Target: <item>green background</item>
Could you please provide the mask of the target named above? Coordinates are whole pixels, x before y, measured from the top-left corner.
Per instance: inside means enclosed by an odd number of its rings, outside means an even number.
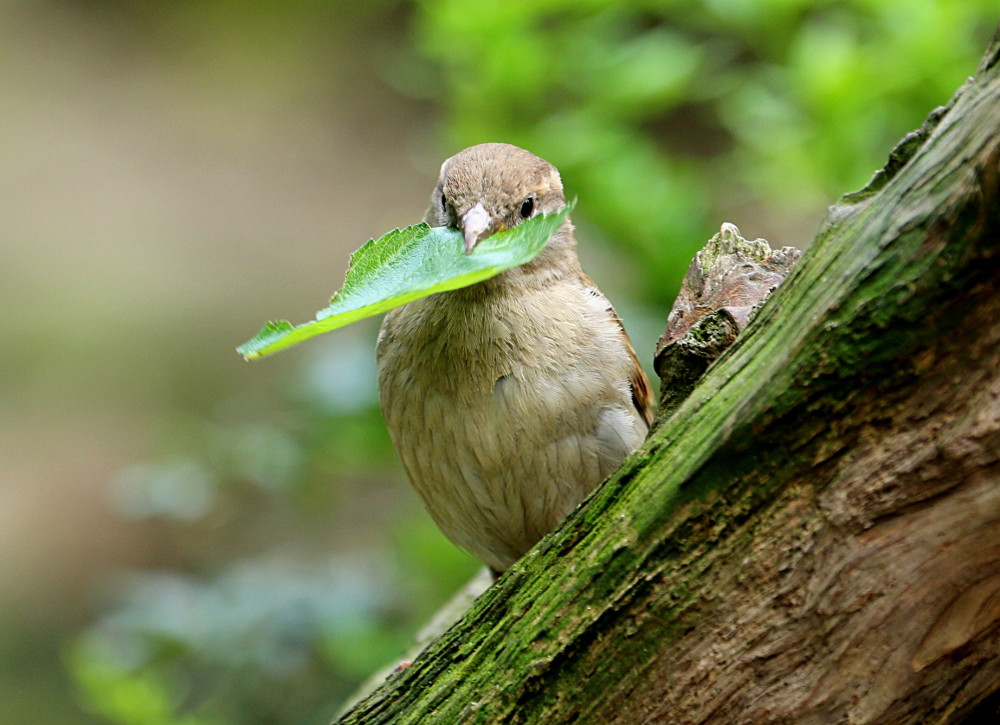
[[[309,319],[341,281],[350,253],[368,239],[421,219],[442,159],[471,143],[508,140],[557,164],[575,208],[583,265],[614,302],[647,362],[688,260],[724,220],[777,246],[806,244],[829,203],[864,184],[898,141],[972,74],[997,20],[995,0],[613,2],[546,0],[379,2],[65,2],[6,3],[0,10],[0,302],[0,462],[0,722],[89,723],[324,723],[363,676],[398,655],[414,631],[477,567],[439,535],[405,482],[376,408],[373,352],[377,321],[356,324],[251,366],[232,351],[268,318]]]

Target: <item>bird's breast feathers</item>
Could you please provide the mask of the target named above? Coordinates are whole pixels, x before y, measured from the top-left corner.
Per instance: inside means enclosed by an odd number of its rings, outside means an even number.
[[[380,377],[405,376],[414,395],[437,394],[454,398],[455,404],[481,402],[498,392],[517,391],[537,380],[539,396],[545,396],[556,381],[580,389],[610,387],[623,391],[627,388],[632,363],[627,344],[608,302],[596,289],[583,285],[560,284],[515,295],[495,295],[486,300],[459,300],[444,293],[421,300],[388,313],[381,332],[378,347]],[[388,388],[398,394],[400,388]]]

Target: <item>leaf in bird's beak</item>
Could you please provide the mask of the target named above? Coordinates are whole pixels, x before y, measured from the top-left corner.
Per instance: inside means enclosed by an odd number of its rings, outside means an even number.
[[[450,227],[430,227],[424,223],[390,232],[377,240],[370,241],[354,252],[342,287],[331,299],[329,306],[319,311],[315,320],[296,326],[285,320],[268,322],[253,338],[238,347],[236,351],[249,360],[266,356],[318,335],[436,293],[466,287],[494,276],[507,269],[527,263],[539,253],[573,208],[575,200],[562,212],[536,216],[511,229],[493,234],[481,240],[470,255],[465,253],[465,242],[462,232]]]

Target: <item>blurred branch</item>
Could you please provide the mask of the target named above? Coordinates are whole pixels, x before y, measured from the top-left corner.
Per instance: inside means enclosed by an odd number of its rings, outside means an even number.
[[[465,617],[342,719],[342,723],[777,722],[955,722],[1000,686],[1000,385],[1000,249],[1000,40],[996,36],[975,78],[915,136],[908,138],[867,188],[836,205],[800,264],[741,336],[633,458],[561,526],[479,597]]]

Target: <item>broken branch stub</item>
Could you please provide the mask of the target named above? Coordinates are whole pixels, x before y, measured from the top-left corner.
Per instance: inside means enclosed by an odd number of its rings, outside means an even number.
[[[661,380],[660,419],[664,418],[681,404],[710,365],[727,349],[753,318],[758,308],[789,273],[801,256],[801,251],[793,246],[773,251],[764,239],[749,241],[743,238],[735,225],[726,222],[694,258],[683,280],[681,290],[668,317],[666,329],[658,342],[654,360],[655,369]]]

